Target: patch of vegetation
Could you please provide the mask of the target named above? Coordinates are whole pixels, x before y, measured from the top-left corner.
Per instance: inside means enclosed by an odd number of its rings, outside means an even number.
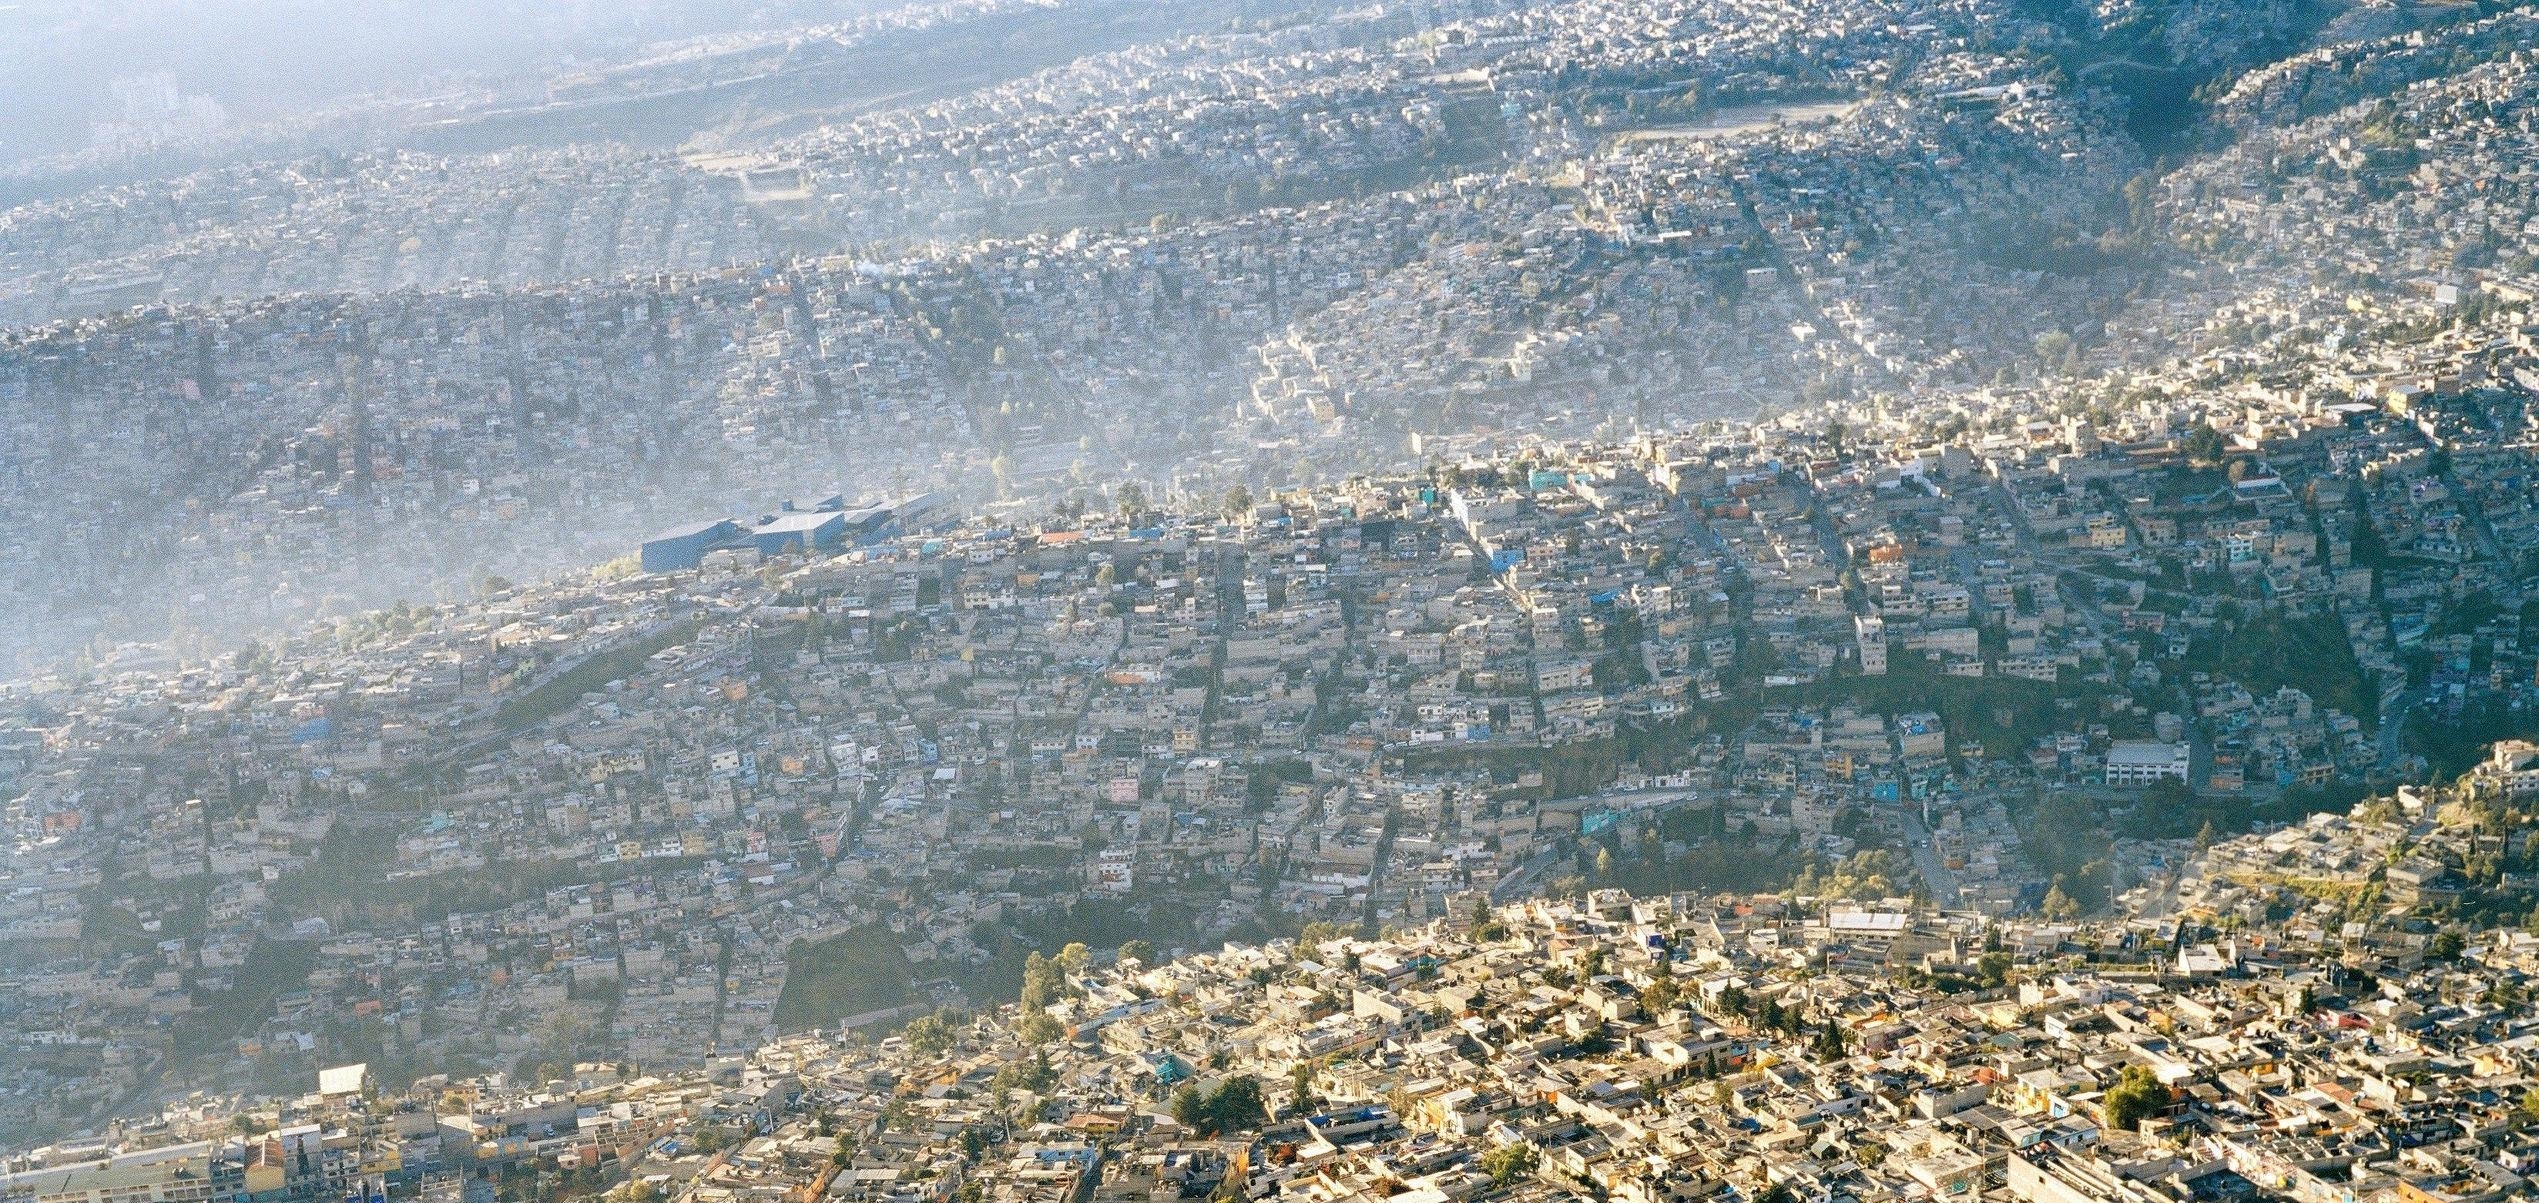
[[[404,920],[495,910],[564,886],[665,875],[694,868],[695,858],[624,861],[609,865],[577,861],[494,861],[477,870],[383,880],[383,867],[396,863],[396,839],[402,827],[355,815],[338,822],[309,865],[282,878],[268,890],[277,908],[334,913],[337,907],[348,917],[389,916]]]
[[[2095,799],[2076,791],[2050,790],[2029,804],[2009,808],[2026,856],[2053,882],[2053,887],[2083,910],[2098,910],[2110,902],[2114,882],[2105,814]]]
[[[1764,840],[1753,831],[1751,821],[1727,827],[1722,809],[1715,808],[1679,810],[1660,823],[1659,838],[1643,838],[1636,853],[1617,855],[1613,847],[1599,846],[1593,862],[1594,874],[1581,885],[1616,886],[1643,897],[1680,891],[1748,893],[1784,891],[1816,862],[1804,853],[1796,836]],[[1668,857],[1663,844],[1669,840],[1688,845],[1680,856]]]
[[[2490,744],[2503,740],[2539,738],[2539,713],[2514,709],[2502,702],[2490,701],[2467,705],[2455,716],[2446,716],[2438,710],[2411,709],[2402,732],[2405,749],[2426,759],[2436,781],[2458,776],[2484,759]]]
[[[774,1011],[775,1024],[780,1031],[793,1032],[829,1025],[846,1017],[901,1005],[906,1000],[913,969],[887,929],[876,926],[814,942],[797,940],[786,950],[787,974]]]
[[[2107,87],[2125,100],[2125,131],[2142,147],[2156,151],[2177,149],[2188,143],[2190,134],[2202,123],[2208,108],[2196,96],[2204,81],[2184,70],[2133,62],[2110,64],[2109,69],[2095,76],[2092,81]]]
[[[584,694],[597,691],[611,681],[631,677],[643,669],[652,654],[693,641],[699,628],[695,621],[682,622],[628,646],[597,655],[514,698],[507,699],[497,712],[496,723],[507,730],[526,730],[569,710]]]
[[[1886,676],[1841,678],[1771,694],[1775,701],[1821,706],[1847,702],[1886,716],[1927,711],[1938,714],[1953,740],[1981,739],[1990,757],[2007,756],[2057,729],[2055,700],[2062,694],[2059,686],[2009,677],[1950,677],[1936,671],[1925,657],[1901,651],[1890,659],[1890,671]]]
[[[2116,230],[2095,235],[2068,225],[2055,225],[2027,218],[2001,222],[1979,231],[1971,243],[1972,252],[1985,263],[2009,270],[2040,272],[2061,277],[2088,277],[2115,270],[2144,266],[2147,259],[2138,245]]]
[[[1152,949],[1195,945],[1198,912],[1187,904],[1167,898],[1135,897],[1120,899],[1081,899],[1068,911],[1018,917],[1004,924],[975,924],[970,938],[993,955],[986,963],[954,971],[949,978],[974,1000],[1015,998],[1026,983],[1027,961],[1034,953],[1054,953],[1073,943],[1114,948],[1142,940]]]
[[[1539,1156],[1531,1145],[1520,1141],[1500,1145],[1492,1149],[1481,1158],[1480,1167],[1490,1177],[1493,1188],[1504,1188],[1533,1175],[1539,1164]]]
[[[2154,1117],[2171,1103],[2171,1093],[2148,1068],[2136,1065],[2124,1067],[2117,1084],[2109,1089],[2104,1097],[2106,1121],[2110,1127],[2129,1131],[2137,1129],[2142,1121]]]
[[[1253,765],[1249,770],[1246,781],[1246,806],[1253,810],[1266,809],[1276,798],[1281,787],[1286,784],[1305,784],[1311,782],[1313,775],[1312,763],[1300,759],[1284,758]]]
[[[969,853],[970,864],[975,868],[984,870],[1019,868],[1058,869],[1081,863],[1083,857],[1080,850],[1056,845],[981,847]]]
[[[2225,838],[2250,831],[2258,822],[2296,823],[2316,813],[2345,813],[2369,796],[2369,788],[2358,782],[2334,781],[2322,786],[2289,788],[2271,798],[2207,797],[2194,794],[2181,783],[2166,780],[2147,789],[2142,800],[2119,818],[2116,830],[2127,837],[2147,839]]]
[[[1175,1091],[1171,1099],[1171,1110],[1175,1120],[1203,1137],[1213,1137],[1222,1133],[1256,1129],[1268,1120],[1268,1115],[1259,1080],[1245,1073],[1228,1079],[1212,1090],[1204,1093],[1194,1084],[1185,1083]]]
[[[383,867],[396,863],[397,832],[396,827],[347,819],[337,821],[308,864],[269,886],[269,897],[278,909],[311,905],[324,900],[354,896],[380,887]]]
[[[313,942],[257,939],[233,975],[233,989],[196,999],[200,1005],[177,1020],[170,1046],[179,1059],[226,1056],[235,1040],[273,1014],[274,1002],[284,994],[303,988],[315,963],[316,947]]]
[[[1407,772],[1438,775],[1485,768],[1497,782],[1514,781],[1522,771],[1542,772],[1542,798],[1572,797],[1609,787],[1629,764],[1651,772],[1673,771],[1706,734],[1739,732],[1754,721],[1765,702],[1822,707],[1846,703],[1880,714],[1936,713],[1955,740],[1981,739],[1989,756],[2006,756],[2056,729],[2061,686],[2004,677],[1968,678],[1942,675],[1922,657],[1899,654],[1884,677],[1840,677],[1803,686],[1740,689],[1715,702],[1696,705],[1683,717],[1621,726],[1614,738],[1582,741],[1550,748],[1430,745],[1400,751]]]
[[[2210,634],[2195,638],[2183,663],[2188,670],[2214,673],[2237,681],[2260,699],[2287,685],[2302,690],[2317,706],[2337,709],[2360,720],[2367,730],[2376,725],[2379,697],[2368,684],[2338,619],[2330,613],[2295,618],[2269,611],[2240,622],[2226,634]]]

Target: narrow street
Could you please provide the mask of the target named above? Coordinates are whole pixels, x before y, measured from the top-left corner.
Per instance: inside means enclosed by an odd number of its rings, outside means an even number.
[[[1914,810],[1907,806],[1901,812],[1910,854],[1917,869],[1930,889],[1932,896],[1943,910],[1959,905],[1961,885],[1955,873],[1946,867],[1931,844],[1931,833]]]

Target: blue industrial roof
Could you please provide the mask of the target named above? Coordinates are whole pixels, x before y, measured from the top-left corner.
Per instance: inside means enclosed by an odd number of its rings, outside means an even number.
[[[779,513],[754,528],[757,534],[779,534],[796,532],[811,533],[834,524],[842,524],[844,520],[840,513],[833,511]]]
[[[659,542],[712,535],[728,528],[729,519],[716,519],[682,524],[661,531],[650,537],[646,542]]]

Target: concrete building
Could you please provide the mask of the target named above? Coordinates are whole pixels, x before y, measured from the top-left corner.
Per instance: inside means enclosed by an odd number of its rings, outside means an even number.
[[[2110,747],[2105,759],[2104,778],[2108,785],[2146,786],[2165,779],[2188,781],[2190,761],[2189,747],[2185,744],[2154,741],[2119,741]]]
[[[727,519],[686,524],[668,529],[644,541],[641,547],[641,567],[646,572],[656,573],[692,569],[700,565],[706,553],[740,533],[737,524]]]

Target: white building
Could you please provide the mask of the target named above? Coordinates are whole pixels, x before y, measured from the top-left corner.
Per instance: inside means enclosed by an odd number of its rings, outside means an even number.
[[[2188,780],[2190,760],[2189,746],[2181,742],[2140,741],[2119,741],[2111,747],[2106,758],[2103,778],[2109,786],[2146,786],[2163,779],[2173,779],[2183,783]]]
[[[2521,740],[2503,740],[2492,746],[2486,773],[2507,797],[2524,797],[2539,793],[2539,744]]]

